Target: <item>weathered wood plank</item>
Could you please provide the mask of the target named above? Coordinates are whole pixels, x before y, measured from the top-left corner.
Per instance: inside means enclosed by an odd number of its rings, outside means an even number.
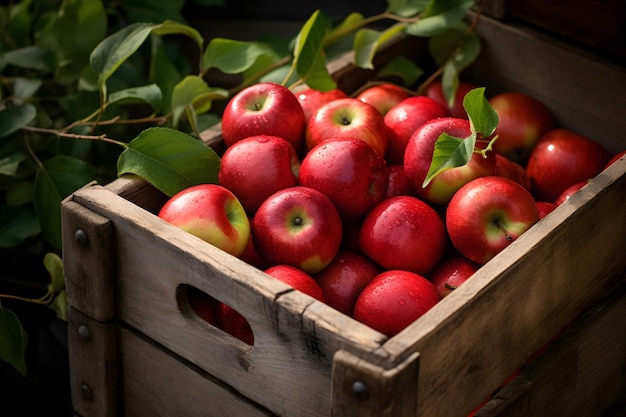
[[[110,220],[85,208],[68,198],[62,204],[63,260],[67,293],[69,304],[78,310],[96,320],[104,322],[114,318],[114,299],[113,278],[114,260],[112,237],[112,224]]]
[[[103,323],[91,319],[70,306],[68,313],[68,339],[71,393],[74,411],[83,416],[96,417],[117,417],[120,413],[120,398],[116,331],[116,326],[113,322]]]
[[[128,329],[120,328],[121,359],[124,412],[125,417],[146,416],[156,417],[187,416],[230,417],[265,417],[276,416],[272,412],[246,398],[221,381],[205,373],[159,346],[146,340]]]

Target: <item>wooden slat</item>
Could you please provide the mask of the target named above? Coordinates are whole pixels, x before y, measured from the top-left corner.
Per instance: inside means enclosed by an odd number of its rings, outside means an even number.
[[[609,293],[623,280],[626,263],[624,240],[626,233],[626,160],[620,160],[532,228],[477,272],[475,276],[402,332],[382,345],[392,358],[411,351],[420,352],[420,369],[418,394],[418,416],[464,416],[489,395],[535,351],[595,301]]]
[[[626,407],[626,380],[624,375],[626,364],[626,322],[624,316],[626,309],[626,287],[622,287],[607,300],[595,306],[583,316],[581,320],[548,348],[544,354],[526,368],[521,373],[511,384],[504,387],[477,413],[475,417],[511,417],[573,415],[588,416],[619,416],[618,411]]]
[[[73,201],[70,196],[62,204],[63,259],[67,293],[69,304],[78,310],[96,320],[104,322],[114,318],[114,299],[112,273],[114,266],[112,243],[112,224],[109,219],[91,211]]]
[[[198,416],[211,417],[262,417],[276,416],[272,412],[250,401],[222,382],[205,373],[159,346],[146,340],[128,329],[120,328],[120,334],[123,377],[121,381],[124,388],[124,399],[123,416],[128,417],[168,417],[177,416],[194,417]]]
[[[68,346],[71,393],[73,410],[80,415],[86,417],[119,417],[120,396],[118,373],[117,349],[116,340],[116,326],[112,323],[102,323],[89,318],[70,306],[68,313]]]

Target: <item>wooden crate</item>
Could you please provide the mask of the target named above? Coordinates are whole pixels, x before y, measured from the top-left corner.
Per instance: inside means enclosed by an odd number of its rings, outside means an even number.
[[[102,187],[94,183],[78,191],[63,202],[63,251],[70,308],[69,335],[73,407],[80,416],[360,416],[466,416],[496,389],[537,350],[575,318],[610,295],[626,280],[626,159],[622,158],[479,270],[474,277],[399,334],[390,339],[158,218],[155,214],[167,198],[145,182],[129,176]],[[563,125],[600,140],[613,152],[626,147],[626,72],[577,53],[554,42],[486,18],[476,28],[485,41],[480,61],[466,73],[469,80],[488,87],[488,93],[507,90],[526,91],[545,101]],[[192,312],[185,295],[192,286],[235,308],[248,319],[256,339],[251,347],[202,321]],[[340,87],[352,92],[366,81],[370,73],[338,60],[332,68]],[[400,53],[420,60],[424,55],[424,44],[409,38],[395,43],[377,56],[379,64]],[[601,330],[581,332],[584,344],[600,334],[615,351],[624,338],[609,338],[611,327],[604,325]],[[623,385],[604,392],[604,409],[623,403]],[[205,141],[220,151],[219,127],[205,132]],[[586,376],[566,367],[547,367],[557,377]],[[612,372],[623,372],[626,361],[622,354]],[[624,333],[623,319],[614,328]]]

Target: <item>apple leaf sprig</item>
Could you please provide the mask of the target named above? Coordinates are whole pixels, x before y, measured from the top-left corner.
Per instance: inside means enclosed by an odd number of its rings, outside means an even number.
[[[463,104],[470,122],[470,135],[465,138],[455,137],[443,132],[435,142],[432,161],[422,187],[426,187],[437,174],[448,169],[460,167],[466,165],[474,153],[478,153],[485,157],[487,152],[491,151],[493,143],[497,140],[497,135],[493,136],[498,124],[498,115],[484,95],[485,87],[471,89],[464,97]],[[487,141],[486,147],[477,147],[478,141]]]

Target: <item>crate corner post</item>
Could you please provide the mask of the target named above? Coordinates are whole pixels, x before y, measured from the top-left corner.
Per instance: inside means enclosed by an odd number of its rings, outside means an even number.
[[[366,360],[346,350],[342,349],[336,352],[333,358],[331,388],[331,417],[397,417],[415,415],[418,401],[417,397],[419,360],[419,353],[413,352],[403,359],[395,362],[394,366],[389,367],[384,364],[376,364]]]

